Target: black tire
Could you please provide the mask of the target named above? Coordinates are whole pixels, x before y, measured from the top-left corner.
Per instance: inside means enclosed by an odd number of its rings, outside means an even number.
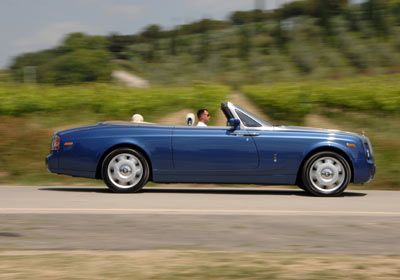
[[[147,182],[149,178],[150,172],[149,164],[144,156],[139,152],[133,149],[127,148],[119,148],[114,150],[107,155],[103,161],[102,166],[102,177],[105,183],[113,192],[120,193],[130,193],[139,192]],[[126,177],[132,177],[134,181],[132,182],[126,183],[126,187],[119,183],[119,180],[114,178],[108,172],[110,166],[110,172],[113,173],[114,172],[113,168],[118,162],[116,158],[116,157],[120,156],[125,158],[127,165],[129,165],[130,161],[137,160],[135,166],[141,166],[138,169],[142,170],[140,180],[137,176],[131,175]],[[118,170],[119,177],[125,175],[122,171]],[[132,166],[131,174],[133,169],[135,172],[133,165],[127,167],[128,169]],[[128,175],[131,173],[125,173]],[[128,156],[130,154],[131,158]],[[136,179],[138,180],[136,183]]]
[[[339,154],[334,152],[326,151],[324,152],[320,152],[313,155],[308,159],[303,166],[301,176],[302,174],[302,185],[307,192],[315,196],[338,196],[342,194],[347,187],[350,182],[352,174],[351,173],[351,169],[349,164],[345,158]],[[328,186],[324,186],[315,178],[311,178],[314,176],[310,173],[313,172],[322,180],[326,179],[328,183],[335,182],[331,188],[323,189]],[[330,168],[326,168],[319,172],[318,173],[317,163],[321,163],[324,165],[324,161],[329,161],[329,165],[332,161],[333,170],[330,170]],[[336,172],[340,176],[336,181],[334,180]]]
[[[308,190],[305,185],[304,185],[302,181],[300,182],[298,182],[297,185],[299,188],[307,192],[308,192]]]

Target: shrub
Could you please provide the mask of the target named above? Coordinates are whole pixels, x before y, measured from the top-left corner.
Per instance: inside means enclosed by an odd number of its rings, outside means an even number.
[[[265,85],[247,86],[243,87],[243,91],[251,98],[267,113],[273,118],[280,120],[288,120],[301,123],[305,115],[314,110],[325,108],[336,108],[348,110],[371,112],[378,112],[390,114],[399,114],[400,110],[400,75],[389,75],[385,76],[379,76],[370,78],[366,77],[341,80],[339,82],[333,81],[316,81],[310,82],[278,84],[266,86]]]

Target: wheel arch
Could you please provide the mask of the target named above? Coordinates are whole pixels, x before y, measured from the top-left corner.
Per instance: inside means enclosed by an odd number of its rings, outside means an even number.
[[[137,151],[141,153],[146,159],[149,165],[150,172],[149,177],[149,181],[153,180],[152,179],[153,174],[152,165],[150,158],[147,152],[141,147],[135,144],[129,143],[120,143],[122,144],[117,144],[112,146],[105,151],[100,158],[97,164],[96,171],[96,179],[102,179],[102,165],[105,158],[109,153],[117,149],[122,148],[129,148]]]
[[[343,157],[346,160],[350,167],[351,171],[351,177],[350,182],[354,182],[354,168],[353,163],[351,159],[345,151],[335,146],[320,146],[318,147],[313,149],[309,151],[305,157],[303,159],[299,167],[296,178],[296,184],[300,184],[302,181],[302,170],[304,165],[309,158],[314,155],[320,152],[333,152],[337,153]]]

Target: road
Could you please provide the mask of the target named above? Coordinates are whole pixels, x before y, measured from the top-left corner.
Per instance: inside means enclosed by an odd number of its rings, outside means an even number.
[[[106,188],[94,187],[24,187],[0,186],[0,250],[78,250],[83,249],[112,250],[171,249],[187,248],[197,249],[263,251],[362,254],[375,254],[379,255],[400,254],[400,192],[388,191],[348,191],[342,197],[328,198],[307,197],[301,190],[254,188],[216,188],[208,189],[201,185],[197,188],[149,187],[139,194],[111,194]]]

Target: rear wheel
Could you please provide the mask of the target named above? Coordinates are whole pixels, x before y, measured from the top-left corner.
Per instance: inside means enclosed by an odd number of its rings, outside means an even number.
[[[317,196],[336,196],[342,194],[347,187],[351,178],[351,170],[347,161],[341,155],[334,152],[319,152],[309,158],[303,166],[302,175],[302,181],[306,190],[310,193]]]
[[[105,183],[112,191],[122,193],[136,192],[140,191],[147,182],[149,177],[149,165],[146,159],[142,154],[135,150],[127,148],[120,148],[113,151],[107,155],[103,162],[102,171],[103,178]]]

